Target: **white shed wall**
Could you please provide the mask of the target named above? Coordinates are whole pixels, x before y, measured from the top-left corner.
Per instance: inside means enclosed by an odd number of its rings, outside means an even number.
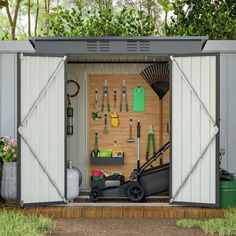
[[[17,123],[17,87],[17,55],[15,54],[0,54],[0,136],[8,136],[13,135],[11,136],[16,137],[17,133],[16,125]]]
[[[220,65],[221,63],[220,70],[220,148],[224,148],[226,151],[226,153],[222,163],[224,168],[233,173],[236,173],[236,147],[235,143],[236,137],[236,54],[226,54],[222,53],[220,56]]]

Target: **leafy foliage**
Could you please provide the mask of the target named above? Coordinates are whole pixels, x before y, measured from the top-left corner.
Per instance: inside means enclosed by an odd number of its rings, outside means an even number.
[[[54,9],[50,16],[50,29],[51,35],[62,36],[143,36],[154,35],[158,33],[156,26],[157,22],[151,20],[149,16],[142,11],[136,11],[132,9],[124,8],[118,11],[114,11],[111,5],[110,8],[101,10],[95,9],[89,10],[81,5],[77,5],[71,9],[67,9],[63,7],[59,7]]]
[[[206,0],[174,0],[173,7],[174,13],[169,24],[165,26],[165,35],[191,36],[208,35],[210,39],[236,39],[236,2],[233,0],[212,0],[214,1]]]
[[[227,235],[227,236],[236,234],[236,209],[230,209],[232,210],[227,210],[225,213],[224,218],[212,219],[200,221],[201,220],[183,219],[177,221],[177,225],[186,228],[199,228],[205,232],[206,233],[214,234],[215,233],[219,233],[219,235]]]
[[[7,0],[0,0],[0,9],[6,6],[7,4]]]

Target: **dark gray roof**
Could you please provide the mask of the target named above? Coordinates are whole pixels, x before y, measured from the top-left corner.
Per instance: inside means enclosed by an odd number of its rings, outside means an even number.
[[[90,41],[108,41],[106,40],[113,41],[156,41],[163,40],[167,41],[169,40],[174,41],[183,40],[202,41],[206,41],[208,38],[208,36],[176,36],[172,37],[172,36],[167,37],[155,36],[142,36],[138,37],[136,36],[132,37],[122,36],[117,37],[115,36],[103,36],[101,37],[30,37],[29,40],[34,42],[35,41],[85,41],[83,40]]]
[[[201,53],[202,49],[208,38],[207,36],[197,36],[193,37],[31,37],[30,40],[34,46],[37,53],[49,54],[92,55],[159,55],[180,54],[191,53]]]

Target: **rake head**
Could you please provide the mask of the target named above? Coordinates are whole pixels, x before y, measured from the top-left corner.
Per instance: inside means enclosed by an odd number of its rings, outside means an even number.
[[[165,63],[158,63],[151,65],[143,70],[141,73],[142,76],[146,81],[152,88],[159,97],[161,99],[163,98],[168,91],[169,89],[169,78],[170,80],[169,67],[167,62]]]

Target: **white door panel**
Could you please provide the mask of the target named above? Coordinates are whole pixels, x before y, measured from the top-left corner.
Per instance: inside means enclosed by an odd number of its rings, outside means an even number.
[[[52,202],[65,201],[65,111],[65,81],[64,64],[65,58],[57,57],[23,56],[21,60],[21,124],[19,128],[19,132],[21,136],[21,200],[21,204],[38,203],[48,203]]]
[[[218,132],[218,128],[216,124],[216,56],[187,56],[185,57],[171,57],[172,61],[172,150],[172,187],[171,191],[172,197],[172,202],[194,203],[207,204],[216,204],[216,170],[217,166],[216,159],[216,136]]]

